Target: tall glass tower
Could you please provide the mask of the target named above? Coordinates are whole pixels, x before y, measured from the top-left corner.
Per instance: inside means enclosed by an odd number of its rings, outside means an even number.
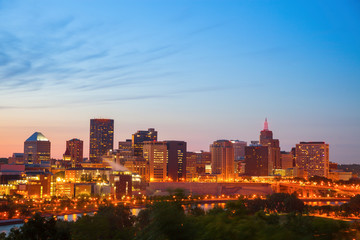
[[[106,154],[109,150],[113,150],[113,146],[114,124],[114,120],[112,119],[91,119],[90,122],[90,150],[89,155],[91,163],[92,162],[99,162],[101,161],[101,157]]]

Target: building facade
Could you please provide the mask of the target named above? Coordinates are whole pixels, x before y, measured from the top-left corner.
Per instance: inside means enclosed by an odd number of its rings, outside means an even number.
[[[24,153],[13,153],[12,157],[9,157],[8,162],[8,164],[24,164]]]
[[[41,164],[42,161],[50,161],[50,150],[51,144],[49,140],[41,133],[40,132],[36,132],[28,138],[24,143],[24,162],[27,164]]]
[[[294,166],[294,161],[293,154],[290,152],[281,151],[281,169],[286,169],[295,167]]]
[[[91,119],[90,122],[90,151],[89,153],[91,162],[99,162],[101,161],[101,157],[107,153],[108,151],[113,149],[114,122],[114,120],[112,119]]]
[[[281,169],[280,152],[280,147],[279,140],[277,139],[273,139],[273,132],[269,130],[268,125],[267,119],[266,118],[264,124],[264,128],[260,133],[260,145],[269,147],[269,154],[268,152],[269,161],[273,163],[272,169]]]
[[[234,177],[234,150],[233,146],[231,142],[227,140],[216,140],[211,146],[210,144],[211,160],[212,174],[218,174],[220,178],[217,178],[221,181],[231,181]]]
[[[75,167],[79,165],[83,160],[83,141],[75,138],[67,141],[66,142],[66,150],[67,150],[70,157],[71,165],[73,167]]]
[[[245,147],[247,146],[247,142],[243,141],[235,140],[231,140],[232,145],[233,143],[234,153],[234,159],[235,161],[242,160],[245,158]]]
[[[182,141],[166,141],[168,154],[167,167],[167,177],[173,181],[185,181],[186,177],[186,160],[187,146],[186,142]]]
[[[210,152],[206,152],[202,151],[200,152],[187,152],[186,159],[186,179],[187,181],[191,181],[196,178],[206,173],[206,166],[211,167],[211,154]],[[211,173],[211,168],[210,169],[209,174]]]
[[[271,175],[272,171],[272,167],[273,163],[271,162],[271,158],[269,158],[269,149],[267,146],[257,145],[251,145],[245,148],[245,175],[250,176],[267,176]]]
[[[303,169],[308,172],[308,177],[316,176],[329,177],[329,145],[324,142],[301,142],[298,144],[296,144],[296,148],[295,152],[296,156],[296,166]]]
[[[167,179],[167,146],[166,142],[160,142],[146,141],[143,145],[143,156],[145,159],[149,164],[149,168],[150,182],[159,182],[166,181]]]
[[[132,144],[133,152],[135,156],[143,156],[143,146],[145,141],[157,141],[157,130],[156,132],[154,128],[150,128],[146,131],[141,131],[143,130],[138,131],[132,135]]]
[[[131,152],[133,151],[132,146],[132,141],[131,139],[127,139],[124,141],[119,141],[118,144],[118,150],[123,151],[131,151]]]

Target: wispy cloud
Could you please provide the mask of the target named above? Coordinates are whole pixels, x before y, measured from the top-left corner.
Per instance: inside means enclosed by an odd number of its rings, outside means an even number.
[[[225,25],[225,23],[217,23],[215,24],[209,25],[201,27],[195,29],[190,31],[188,34],[190,36],[198,35],[199,34],[213,30],[221,27]]]
[[[2,32],[0,39],[11,44],[6,46],[6,44],[0,45],[1,52],[0,59],[0,64],[2,67],[0,70],[0,89],[5,89],[17,91],[19,87],[23,91],[35,91],[31,84],[38,84],[38,89],[44,86],[67,86],[71,84],[73,89],[79,89],[87,91],[92,91],[97,89],[110,88],[127,85],[136,80],[139,73],[146,74],[147,70],[143,68],[148,64],[169,57],[181,51],[170,44],[156,46],[140,51],[115,48],[109,45],[97,46],[91,40],[91,33],[88,28],[82,37],[68,35],[62,32],[68,32],[75,20],[72,16],[56,22],[49,23],[48,27],[57,33],[57,37],[53,38],[52,34],[48,32],[44,31],[44,37],[39,39],[29,39],[17,37],[15,33],[6,32]],[[78,36],[83,33],[78,32]],[[115,56],[124,56],[118,58]],[[47,84],[39,84],[42,82]]]
[[[77,60],[79,61],[86,61],[91,60],[98,59],[108,56],[108,52],[106,51],[101,51],[103,52],[95,53],[88,55],[82,57]]]
[[[54,21],[49,22],[46,26],[47,30],[53,31],[57,31],[62,30],[70,25],[75,19],[75,17],[71,16],[67,16],[67,17],[60,19],[58,19]]]
[[[32,66],[31,62],[26,60],[22,61],[13,62],[11,65],[11,66],[4,68],[2,72],[2,77],[3,79],[7,79],[13,77],[18,76],[30,71]]]
[[[131,29],[127,28],[121,29],[121,25],[113,28],[104,28],[99,21],[94,24],[87,23],[73,16],[66,16],[62,18],[55,17],[48,21],[40,21],[24,31],[16,31],[16,28],[4,28],[0,32],[0,90],[2,94],[0,100],[12,95],[19,93],[31,95],[35,92],[43,93],[35,95],[40,99],[45,99],[52,107],[60,107],[69,104],[83,105],[81,104],[123,101],[134,101],[142,99],[170,98],[176,95],[194,92],[198,90],[191,90],[180,92],[173,83],[180,75],[180,71],[169,68],[167,62],[173,59],[183,51],[184,46],[177,45],[175,41],[153,41],[149,45],[146,39],[154,37],[148,33],[131,33]],[[149,94],[144,92],[158,91],[157,87],[170,89],[167,93]],[[1,109],[14,109],[18,107],[4,104]],[[199,29],[191,34],[208,30],[217,26],[211,26],[203,29]],[[35,108],[42,108],[34,102]],[[57,98],[63,99],[60,104]],[[101,97],[106,93],[106,98]]]
[[[8,64],[10,62],[10,58],[7,54],[3,53],[0,53],[0,66],[4,66]]]

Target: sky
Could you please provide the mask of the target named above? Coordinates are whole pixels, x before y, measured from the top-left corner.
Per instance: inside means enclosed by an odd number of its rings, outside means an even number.
[[[257,140],[265,118],[269,120],[269,128],[280,141],[281,150],[288,151],[301,141],[324,141],[330,144],[330,161],[341,163],[360,163],[360,2],[356,0],[335,1],[297,0],[222,1],[200,0],[94,1],[90,0],[66,1],[39,1],[0,0],[0,157],[9,157],[15,152],[23,152],[23,142],[36,131],[42,132],[51,142],[51,157],[60,158],[65,151],[66,140],[77,138],[84,140],[84,155],[88,157],[90,118],[110,118],[115,120],[115,145],[137,131],[155,128],[158,132],[159,140],[185,140],[189,151],[208,150],[211,143],[219,139]]]

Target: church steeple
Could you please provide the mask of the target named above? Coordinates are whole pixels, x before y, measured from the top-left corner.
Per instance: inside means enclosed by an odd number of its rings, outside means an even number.
[[[269,129],[268,130],[268,125],[267,118],[265,118],[264,127],[264,129],[262,130],[268,131]]]

